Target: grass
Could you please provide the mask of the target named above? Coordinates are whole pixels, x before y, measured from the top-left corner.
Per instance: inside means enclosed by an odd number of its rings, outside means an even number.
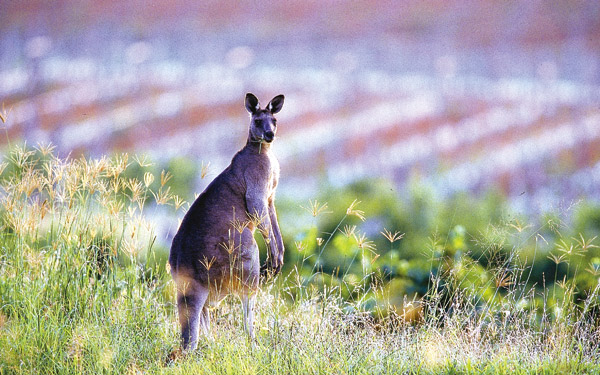
[[[309,241],[317,245],[315,253],[302,256],[286,273],[262,285],[256,309],[257,340],[251,343],[243,333],[240,304],[234,296],[227,299],[213,313],[212,337],[201,343],[198,351],[184,358],[171,356],[179,345],[174,286],[165,263],[165,249],[158,248],[153,225],[146,220],[147,210],[163,205],[176,209],[186,205],[169,191],[167,171],[156,177],[147,174],[140,180],[128,177],[126,171],[141,162],[126,155],[98,159],[60,159],[48,145],[35,148],[13,147],[0,166],[0,374],[79,374],[83,373],[238,374],[376,374],[599,373],[598,282],[584,298],[579,296],[574,277],[553,282],[551,287],[530,285],[527,262],[519,259],[519,241],[496,266],[482,272],[480,265],[458,255],[438,254],[441,238],[432,233],[429,289],[426,294],[392,305],[388,297],[395,287],[372,267],[377,257],[375,246],[359,229],[345,224],[349,215],[365,219],[357,201],[352,201],[331,234],[311,230],[304,242],[297,242],[301,252]],[[355,249],[353,260],[361,263],[359,274],[344,273],[340,283],[320,272],[313,258],[325,256],[334,246],[344,247],[344,236]],[[509,222],[491,227],[486,246],[491,251],[525,230],[525,239],[537,238],[540,230]],[[562,251],[555,255],[556,267],[593,248],[593,239],[559,237]],[[315,217],[329,209],[325,203],[310,202],[309,210]],[[380,229],[391,245],[402,238],[401,233]],[[441,242],[462,241],[458,229]]]

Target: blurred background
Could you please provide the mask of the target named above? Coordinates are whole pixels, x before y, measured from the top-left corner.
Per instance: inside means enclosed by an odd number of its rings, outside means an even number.
[[[600,177],[600,4],[596,1],[303,1],[68,1],[4,0],[0,5],[0,101],[10,115],[6,126],[10,141],[52,142],[61,154],[98,156],[115,152],[145,153],[158,162],[180,157],[210,165],[208,178],[219,173],[245,141],[248,118],[243,106],[244,92],[253,91],[265,103],[280,92],[287,95],[275,148],[282,167],[281,194],[303,199],[313,196],[325,182],[341,187],[364,178],[383,176],[400,191],[415,177],[432,188],[442,198],[460,191],[479,192],[497,188],[520,210],[543,210],[580,197],[599,197]],[[195,189],[201,190],[206,182],[198,179]]]
[[[576,263],[591,270],[586,278],[578,281],[581,290],[592,289],[600,272],[600,253],[580,236],[594,241],[600,232],[600,1],[577,1],[305,1],[87,1],[3,0],[0,4],[0,103],[7,118],[0,144],[5,152],[10,144],[54,144],[59,156],[145,155],[156,164],[130,173],[142,178],[149,167],[158,175],[163,168],[172,172],[171,191],[190,201],[229,163],[233,154],[245,144],[249,119],[244,107],[244,93],[253,91],[265,104],[277,93],[287,97],[278,118],[279,132],[274,148],[281,165],[278,209],[286,243],[288,268],[298,264],[308,280],[317,266],[324,276],[346,270],[340,278],[348,286],[374,269],[382,274],[399,306],[403,295],[424,295],[432,273],[458,269],[470,258],[476,280],[490,280],[485,267],[492,269],[499,259],[509,259],[502,266],[512,265],[516,248],[529,275],[524,284],[541,286],[545,275],[554,275],[554,282],[575,276],[556,254],[578,248],[592,249]],[[166,255],[180,212],[145,211],[159,225],[157,246]],[[548,212],[565,213],[575,202],[584,202],[567,227],[558,219],[548,219]],[[358,197],[367,220],[344,216],[349,204]],[[514,220],[512,212],[544,223],[535,230]],[[342,233],[341,223],[360,226],[352,241],[351,225]],[[506,235],[510,239],[497,241],[500,226]],[[391,229],[387,243],[384,228]],[[401,240],[390,235],[397,230]]]

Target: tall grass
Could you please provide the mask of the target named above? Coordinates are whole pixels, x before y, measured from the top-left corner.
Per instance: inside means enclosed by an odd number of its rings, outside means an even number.
[[[349,216],[365,218],[356,201],[351,202],[332,233],[320,233],[313,227],[296,247],[299,254],[312,242],[319,251],[297,257],[291,271],[265,283],[259,292],[256,310],[256,341],[249,342],[241,326],[241,308],[232,296],[213,312],[212,337],[202,341],[198,351],[186,357],[174,356],[179,340],[173,283],[158,248],[153,225],[146,220],[149,197],[159,204],[182,207],[184,202],[170,193],[166,171],[160,177],[146,174],[142,180],[127,177],[127,169],[143,162],[124,155],[98,159],[60,159],[48,145],[35,148],[13,147],[0,166],[0,374],[127,373],[249,373],[347,373],[351,374],[396,373],[511,373],[598,372],[600,332],[597,325],[598,284],[582,298],[572,279],[547,281],[553,287],[530,285],[531,261],[520,255],[524,243],[540,237],[541,229],[510,221],[492,226],[475,238],[483,245],[489,266],[484,269],[478,261],[448,251],[450,242],[460,249],[461,231],[432,236],[429,246],[430,278],[427,294],[396,303],[390,299],[394,286],[375,265],[380,253],[360,229],[345,222]],[[593,239],[561,237],[557,228],[556,267],[593,248]],[[354,260],[334,278],[320,271],[319,258],[327,255],[332,246],[347,246]],[[315,217],[327,211],[326,204],[311,201],[309,210]],[[403,238],[401,234],[381,228],[391,247]],[[359,274],[347,272],[354,262],[360,262]],[[569,270],[571,277],[584,270]],[[500,255],[499,248],[511,249]]]
[[[152,262],[154,237],[151,224],[144,220],[144,201],[151,193],[142,182],[124,178],[123,173],[130,163],[126,154],[111,158],[66,160],[55,157],[50,147],[40,147],[35,151],[16,146],[2,165],[0,199],[1,220],[0,259],[0,318],[2,334],[0,338],[1,355],[0,372],[53,373],[111,370],[122,372],[138,363],[147,363],[174,342],[169,284],[164,281],[165,272]],[[173,200],[161,187],[155,194],[166,204]]]

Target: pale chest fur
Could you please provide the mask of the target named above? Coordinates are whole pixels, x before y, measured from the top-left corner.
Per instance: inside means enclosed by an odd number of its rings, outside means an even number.
[[[262,197],[272,201],[278,183],[280,170],[279,163],[275,156],[270,150],[259,154],[251,150],[245,149],[233,159],[233,169],[239,177],[243,176],[244,194],[246,198],[251,197],[257,198]]]
[[[278,183],[280,171],[280,166],[278,161],[272,152],[268,152],[269,168],[269,180],[268,189],[269,197],[273,197]]]

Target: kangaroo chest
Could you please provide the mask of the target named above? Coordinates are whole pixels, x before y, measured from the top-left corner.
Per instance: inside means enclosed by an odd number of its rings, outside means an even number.
[[[280,168],[278,160],[270,153],[268,154],[269,158],[269,184],[268,182],[269,196],[274,195],[278,183]]]
[[[280,167],[278,162],[274,155],[270,152],[259,154],[246,152],[242,152],[234,158],[232,169],[235,175],[242,177],[246,197],[248,195],[256,196],[260,195],[270,197],[274,195],[278,183]]]

